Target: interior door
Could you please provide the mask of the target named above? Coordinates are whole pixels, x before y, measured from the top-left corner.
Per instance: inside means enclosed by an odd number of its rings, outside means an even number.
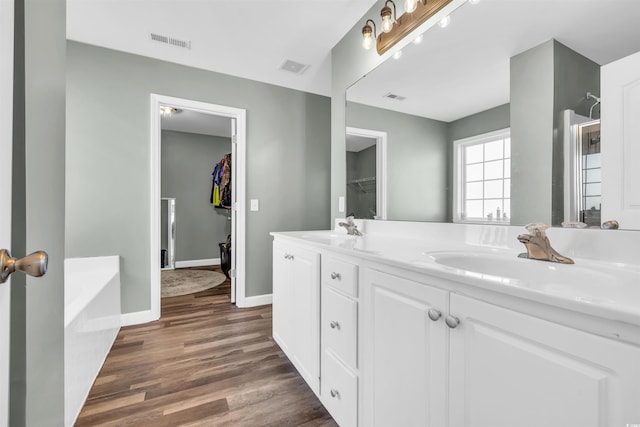
[[[3,195],[0,199],[0,248],[11,248],[11,202],[12,152],[13,95],[13,34],[14,4],[13,0],[1,0],[0,5],[0,154],[0,180]],[[9,367],[10,326],[10,280],[0,286],[0,426],[8,426]]]

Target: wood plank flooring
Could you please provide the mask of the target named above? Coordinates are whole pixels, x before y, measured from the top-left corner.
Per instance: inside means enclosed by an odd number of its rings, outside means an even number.
[[[271,337],[271,306],[240,309],[230,303],[230,284],[228,280],[223,284],[210,290],[186,296],[163,298],[161,320],[152,323],[122,328],[93,387],[75,426],[324,426],[337,425]]]

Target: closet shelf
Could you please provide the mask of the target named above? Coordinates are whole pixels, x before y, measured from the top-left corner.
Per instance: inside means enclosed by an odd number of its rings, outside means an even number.
[[[355,179],[348,181],[348,184],[357,186],[364,193],[371,193],[375,192],[375,188],[376,178],[374,177],[366,177],[364,178]]]

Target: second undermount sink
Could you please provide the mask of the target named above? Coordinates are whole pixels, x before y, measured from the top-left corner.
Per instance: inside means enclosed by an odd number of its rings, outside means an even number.
[[[477,252],[467,251],[449,251],[447,252],[428,252],[424,253],[429,262],[456,269],[460,274],[527,288],[534,290],[573,298],[578,295],[585,300],[593,302],[602,301],[614,289],[618,292],[638,294],[640,289],[637,285],[640,281],[640,273],[637,269],[618,264],[595,262],[581,265],[580,260],[573,264],[564,264],[521,258],[512,253]]]

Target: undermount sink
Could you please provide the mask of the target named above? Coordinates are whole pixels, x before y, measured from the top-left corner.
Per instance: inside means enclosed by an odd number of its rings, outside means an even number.
[[[448,252],[426,252],[427,261],[458,270],[459,274],[480,278],[486,280],[495,281],[571,298],[575,295],[582,295],[581,299],[590,302],[600,302],[613,290],[637,294],[640,289],[637,285],[640,280],[640,272],[628,266],[597,262],[590,262],[588,266],[580,265],[580,260],[573,264],[564,264],[521,258],[512,253],[497,253],[458,251]]]

